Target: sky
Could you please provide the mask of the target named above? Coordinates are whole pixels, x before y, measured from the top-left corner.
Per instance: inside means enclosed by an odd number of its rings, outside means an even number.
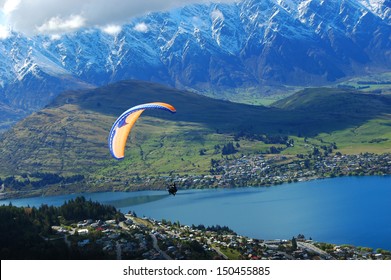
[[[54,35],[60,35],[64,33],[76,31],[81,28],[95,27],[99,28],[108,33],[118,33],[121,29],[121,25],[133,17],[140,16],[149,12],[165,10],[193,3],[218,2],[235,2],[235,0],[131,0],[127,1],[121,0],[47,0],[0,0],[0,39],[7,37],[11,29],[29,35],[41,34]]]

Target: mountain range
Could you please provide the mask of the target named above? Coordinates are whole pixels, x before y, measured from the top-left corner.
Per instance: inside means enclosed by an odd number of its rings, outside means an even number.
[[[352,76],[389,70],[391,65],[391,12],[389,0],[332,0],[328,1],[312,0],[245,0],[229,4],[196,4],[168,11],[150,13],[144,16],[131,19],[117,34],[108,34],[99,29],[87,29],[59,36],[27,36],[13,31],[8,38],[0,40],[0,107],[2,124],[10,122],[17,116],[24,116],[46,105],[62,91],[76,89],[87,89],[126,79],[135,79],[156,82],[178,88],[201,92],[219,92],[235,89],[253,89],[265,95],[264,86],[307,86],[322,85]]]

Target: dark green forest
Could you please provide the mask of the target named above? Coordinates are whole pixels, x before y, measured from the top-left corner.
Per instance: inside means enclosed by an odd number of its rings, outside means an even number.
[[[77,248],[67,246],[63,238],[56,236],[52,229],[52,225],[69,224],[86,219],[103,220],[113,219],[124,220],[123,214],[117,211],[115,207],[106,205],[102,205],[96,202],[88,201],[83,197],[77,197],[76,199],[68,201],[59,207],[44,205],[38,207],[17,207],[12,205],[4,206],[0,206],[0,256],[2,260],[9,259],[104,259],[109,257],[96,247],[89,250],[80,250]]]

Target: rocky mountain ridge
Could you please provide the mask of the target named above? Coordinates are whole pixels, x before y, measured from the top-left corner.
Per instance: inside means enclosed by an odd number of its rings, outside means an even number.
[[[65,90],[99,86],[126,79],[136,79],[156,82],[182,89],[188,89],[200,92],[217,92],[232,89],[261,88],[266,85],[271,86],[292,85],[307,86],[322,85],[348,77],[368,73],[385,71],[391,67],[391,33],[389,0],[349,0],[337,1],[301,0],[245,0],[230,4],[196,4],[164,12],[157,12],[133,19],[116,34],[108,34],[98,29],[90,29],[60,36],[42,36],[28,37],[12,31],[10,38],[0,40],[0,104],[29,113],[48,104],[57,94]],[[5,112],[3,119],[11,116]]]

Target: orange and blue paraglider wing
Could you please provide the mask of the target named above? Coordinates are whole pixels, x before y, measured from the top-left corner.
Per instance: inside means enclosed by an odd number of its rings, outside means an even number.
[[[144,110],[152,109],[156,109],[165,110],[175,114],[176,110],[172,105],[166,103],[158,102],[149,103],[138,105],[129,109],[122,114],[118,118],[114,123],[111,129],[108,140],[109,148],[111,154],[114,158],[119,159],[124,158],[125,148],[127,139],[130,132],[135,123]]]

